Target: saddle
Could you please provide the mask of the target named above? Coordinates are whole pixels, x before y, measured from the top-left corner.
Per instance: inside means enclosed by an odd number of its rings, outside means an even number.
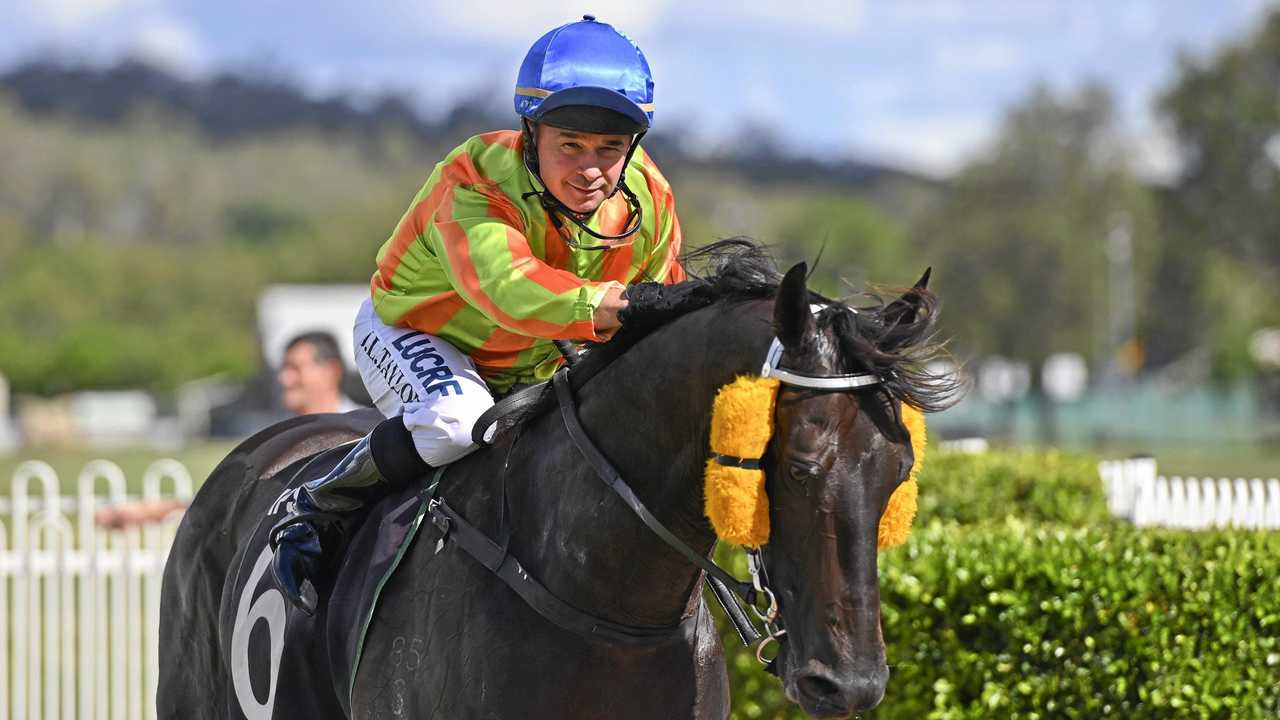
[[[514,386],[508,394],[501,398],[488,410],[480,416],[472,430],[472,441],[483,447],[497,443],[508,432],[522,421],[541,403],[551,387],[550,380],[535,384]]]

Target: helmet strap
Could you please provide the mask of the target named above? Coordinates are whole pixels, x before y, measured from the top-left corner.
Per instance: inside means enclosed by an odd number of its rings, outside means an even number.
[[[527,118],[521,117],[521,130],[524,143],[523,158],[523,162],[530,173],[541,182],[540,172],[536,142],[536,134],[533,122]]]
[[[600,233],[587,226],[586,222],[593,213],[579,213],[569,208],[547,188],[541,177],[537,156],[536,135],[533,120],[521,117],[524,143],[523,160],[527,170],[536,181],[534,190],[522,194],[522,200],[536,195],[555,227],[567,244],[576,249],[598,251],[609,250],[612,246],[583,246],[567,232],[560,216],[564,216],[580,229],[596,239],[608,242],[622,240],[634,235],[641,228],[643,220],[643,209],[633,191],[625,183],[625,171],[646,132],[638,133],[633,139],[626,155],[617,184],[607,200],[621,190],[626,199],[629,208],[627,225],[621,233],[614,235]]]

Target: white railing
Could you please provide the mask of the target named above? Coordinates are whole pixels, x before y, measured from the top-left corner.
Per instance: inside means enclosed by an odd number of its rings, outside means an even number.
[[[121,530],[106,530],[95,526],[95,512],[104,505],[129,501],[124,473],[114,463],[96,459],[79,472],[77,496],[61,497],[58,474],[46,463],[28,460],[15,470],[9,499],[0,506],[0,720],[95,720],[149,720],[157,716],[154,702],[158,676],[158,638],[161,580],[164,565],[181,513],[176,512],[159,524]],[[187,500],[192,496],[192,480],[186,468],[175,460],[160,460],[148,467],[142,479],[142,499],[155,500],[170,497]],[[162,495],[164,480],[170,481],[171,491]]]
[[[1158,475],[1156,462],[1152,457],[1101,462],[1099,469],[1110,510],[1114,516],[1128,519],[1138,526],[1161,526],[1192,529],[1227,527],[1251,529],[1280,529],[1280,479],[1168,477]]]

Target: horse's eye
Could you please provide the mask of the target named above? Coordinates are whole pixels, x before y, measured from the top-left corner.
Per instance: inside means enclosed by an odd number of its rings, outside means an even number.
[[[797,479],[803,481],[818,478],[821,474],[821,468],[817,463],[799,460],[795,460],[790,463],[791,474]]]

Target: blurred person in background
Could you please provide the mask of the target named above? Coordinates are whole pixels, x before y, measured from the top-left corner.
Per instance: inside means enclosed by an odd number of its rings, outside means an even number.
[[[288,342],[277,377],[280,385],[283,405],[292,413],[298,415],[331,412],[347,412],[360,407],[342,393],[341,384],[346,369],[337,341],[329,332],[313,331],[297,335]]]
[[[548,380],[565,360],[553,341],[605,342],[627,321],[651,322],[678,303],[698,302],[696,284],[670,287],[686,278],[677,260],[682,238],[671,187],[639,145],[652,120],[654,83],[644,55],[629,37],[589,15],[544,34],[527,53],[515,82],[514,103],[522,128],[473,136],[439,163],[377,255],[369,300],[361,307],[354,330],[357,368],[376,406],[386,418],[326,476],[286,492],[275,505],[286,510],[270,532],[275,582],[293,603],[310,614],[314,609],[302,593],[304,579],[317,586],[325,552],[337,550],[362,507],[475,450],[471,432],[479,417],[512,388]]]
[[[289,412],[296,415],[350,411],[361,408],[341,392],[341,384],[345,370],[339,345],[331,333],[320,331],[311,331],[297,335],[287,343],[277,378],[281,388],[282,402]],[[186,508],[187,502],[174,498],[166,498],[158,500],[117,503],[103,507],[95,513],[95,521],[99,526],[112,529],[122,529],[163,521]]]

